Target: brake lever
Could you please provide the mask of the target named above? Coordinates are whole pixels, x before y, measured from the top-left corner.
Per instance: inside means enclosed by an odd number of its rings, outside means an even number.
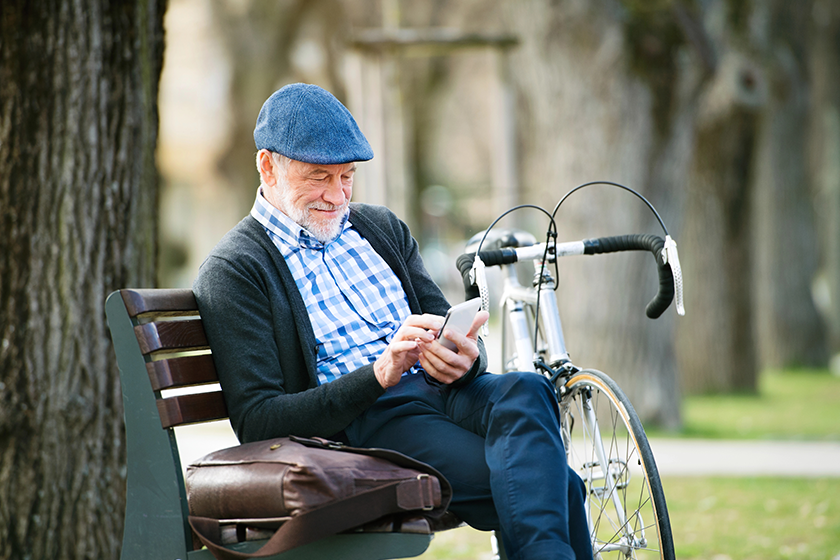
[[[478,285],[479,293],[481,300],[481,309],[489,312],[489,292],[486,279],[486,268],[483,262],[479,257],[477,250],[474,260],[473,265],[470,271],[470,280],[473,285]],[[488,320],[481,326],[481,333],[485,338],[489,338],[489,333]]]
[[[685,316],[683,293],[683,282],[680,263],[677,249],[677,245],[675,241],[670,235],[666,235],[663,253],[663,262],[670,265],[674,281],[676,310],[680,316]]]

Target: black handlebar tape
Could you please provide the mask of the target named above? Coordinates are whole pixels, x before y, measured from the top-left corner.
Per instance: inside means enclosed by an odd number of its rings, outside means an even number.
[[[628,235],[584,240],[584,254],[589,255],[627,251],[640,250],[651,252],[656,260],[659,278],[659,291],[646,307],[646,315],[652,319],[658,318],[670,305],[674,296],[674,288],[673,275],[669,264],[665,263],[663,259],[664,240],[656,235]],[[479,296],[479,289],[470,282],[469,273],[474,263],[475,253],[464,253],[457,258],[456,265],[463,278],[466,299],[471,299]],[[511,264],[517,262],[515,250],[508,248],[498,250],[488,251],[480,251],[480,257],[486,266],[494,266],[502,264]]]
[[[664,240],[656,235],[645,235],[638,234],[621,236],[584,240],[584,254],[590,255],[623,251],[642,250],[651,252],[656,260],[659,277],[659,289],[657,294],[648,304],[646,308],[646,315],[652,319],[658,318],[670,305],[674,296],[674,287],[673,274],[669,264],[665,263],[663,259]]]
[[[475,258],[475,252],[471,253],[465,253],[459,256],[456,261],[456,265],[462,276],[466,300],[480,296],[478,286],[472,284],[468,274],[472,268]],[[517,257],[514,249],[504,248],[499,250],[482,251],[478,254],[486,266],[494,266],[504,264],[511,264],[517,262]]]
[[[456,261],[456,265],[462,276],[465,295],[465,301],[476,297],[480,297],[479,289],[477,285],[472,284],[469,277],[469,273],[473,265],[475,253],[464,253],[459,256]]]

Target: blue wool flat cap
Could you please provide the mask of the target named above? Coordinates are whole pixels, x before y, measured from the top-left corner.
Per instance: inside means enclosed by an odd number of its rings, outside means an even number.
[[[371,160],[374,154],[371,147],[353,117],[343,104],[330,93],[315,85],[297,83],[284,86],[269,97],[261,108],[254,131],[254,139],[257,148],[279,153],[291,159],[308,163],[327,165]]]

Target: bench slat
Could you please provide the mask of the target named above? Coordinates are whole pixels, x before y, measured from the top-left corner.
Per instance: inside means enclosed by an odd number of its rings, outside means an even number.
[[[160,312],[168,312],[197,311],[197,304],[192,290],[188,289],[125,289],[120,291],[124,303],[130,317],[134,318],[143,313]]]
[[[146,363],[153,390],[158,391],[165,389],[217,382],[218,380],[211,354],[203,354],[201,355],[180,357]]]
[[[228,414],[222,391],[214,391],[210,392],[175,396],[164,399],[157,399],[157,406],[163,428],[170,428],[192,423],[212,421],[227,418]]]
[[[160,350],[181,350],[206,348],[209,346],[200,318],[191,320],[154,322],[135,326],[134,329],[143,354],[147,355]]]

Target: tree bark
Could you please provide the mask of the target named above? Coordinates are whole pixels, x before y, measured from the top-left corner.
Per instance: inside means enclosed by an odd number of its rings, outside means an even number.
[[[152,287],[155,281],[157,179],[154,156],[157,128],[157,86],[162,63],[164,0],[77,3],[64,0],[35,5],[25,0],[8,0],[0,6],[0,314],[0,558],[118,558],[125,501],[125,456],[121,397],[117,369],[105,323],[104,300],[111,290],[121,287]]]

